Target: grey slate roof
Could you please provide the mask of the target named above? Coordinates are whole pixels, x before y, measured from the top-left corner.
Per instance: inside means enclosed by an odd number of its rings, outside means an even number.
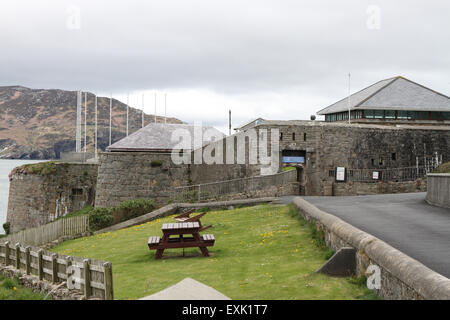
[[[233,129],[239,131],[247,129],[256,125],[258,124],[256,123],[260,123],[265,120],[264,119],[260,117],[255,119],[254,119],[243,124]]]
[[[184,124],[174,124],[152,123],[126,137],[118,141],[105,149],[108,151],[152,151],[169,152],[180,143],[180,140],[172,141],[172,135],[177,130],[184,135],[189,135],[191,138],[191,146],[184,146],[183,149],[193,150],[194,142],[194,125]],[[208,144],[213,139],[205,137],[205,132],[210,136],[215,135],[217,140],[223,138],[224,134],[212,127],[208,126],[203,126],[202,129],[204,138],[203,145]]]
[[[441,111],[450,112],[450,100],[448,96],[437,92],[423,86],[405,78],[400,76],[380,81],[362,90],[350,95],[350,110],[366,109],[377,110],[375,109],[389,110],[422,111]],[[317,114],[322,115],[339,112],[348,111],[348,97],[347,97],[317,112]]]

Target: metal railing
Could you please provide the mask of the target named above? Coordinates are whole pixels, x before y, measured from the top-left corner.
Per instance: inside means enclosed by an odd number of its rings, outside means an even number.
[[[368,182],[387,181],[400,182],[409,181],[413,181],[422,178],[432,171],[437,166],[432,165],[426,166],[404,167],[400,168],[378,169],[360,169],[348,168],[346,174],[346,181],[359,182]],[[335,178],[335,169],[329,169],[329,176]],[[375,179],[374,177],[374,172],[377,172],[379,178]]]
[[[283,185],[295,182],[297,181],[297,174],[296,170],[292,170],[270,175],[256,176],[245,178],[235,179],[208,183],[185,186],[175,188],[174,201],[191,202],[200,202],[206,200],[217,199],[224,195],[250,192],[263,189],[270,186],[277,185]]]

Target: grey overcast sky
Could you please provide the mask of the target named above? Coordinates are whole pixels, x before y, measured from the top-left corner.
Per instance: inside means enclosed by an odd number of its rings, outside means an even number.
[[[67,1],[63,0],[1,0],[0,5],[0,85],[21,85],[33,88],[54,88],[89,91],[103,95],[112,95],[126,103],[126,95],[130,92],[130,105],[141,108],[142,93],[145,93],[144,108],[147,113],[154,113],[154,94],[157,94],[157,114],[164,114],[164,94],[167,94],[167,114],[188,122],[201,121],[227,133],[228,109],[232,110],[234,127],[255,117],[274,119],[309,119],[309,115],[348,95],[348,73],[351,72],[351,92],[357,91],[379,80],[400,75],[448,95],[450,90],[450,0],[417,1],[337,0],[322,1],[206,0],[166,0],[162,1],[124,0]]]

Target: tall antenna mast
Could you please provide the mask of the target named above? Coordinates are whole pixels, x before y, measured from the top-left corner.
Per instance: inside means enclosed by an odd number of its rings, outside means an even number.
[[[165,94],[165,123],[167,123],[167,100],[166,97],[167,99],[167,94]]]
[[[112,141],[111,139],[111,135],[112,119],[112,94],[111,92],[110,99],[110,112],[109,129],[109,144],[110,146]]]
[[[142,95],[142,129],[144,126],[144,92]]]
[[[95,95],[95,159],[97,159],[97,148],[98,150],[97,145],[97,95]]]
[[[81,91],[77,91],[77,106],[76,125],[76,152],[80,152],[81,150],[81,105],[82,93]]]
[[[155,91],[154,100],[154,104],[155,112],[154,110],[155,123],[157,123],[157,120],[156,115],[157,111],[156,107],[157,109],[156,98],[157,100],[156,95],[157,95]]]
[[[126,136],[128,136],[129,132],[129,123],[128,125],[129,119],[129,92],[127,95],[127,107],[126,112],[127,110],[126,115]]]
[[[351,112],[350,95],[350,81],[351,75],[349,72],[348,77],[348,122],[350,125],[351,121]]]
[[[84,151],[86,154],[87,150],[87,92],[85,92],[85,106],[84,123]]]

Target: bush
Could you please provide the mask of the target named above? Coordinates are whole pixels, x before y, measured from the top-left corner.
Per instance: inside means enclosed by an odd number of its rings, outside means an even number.
[[[109,226],[112,224],[113,220],[112,210],[108,208],[96,208],[89,212],[89,226],[92,232],[93,231],[99,230]]]
[[[3,228],[6,234],[6,235],[10,234],[10,222],[6,222],[3,224]]]
[[[122,202],[117,206],[112,209],[112,214],[114,218],[114,223],[118,223],[153,211],[156,207],[154,200],[144,199],[138,199],[136,200],[127,200]]]
[[[450,162],[449,162],[441,164],[439,167],[438,167],[433,170],[432,173],[450,173]]]
[[[135,200],[128,200],[121,203],[117,206],[112,208],[94,208],[90,205],[86,206],[80,210],[70,213],[57,219],[71,218],[70,217],[82,215],[89,215],[89,223],[91,231],[96,231],[114,224],[131,219],[155,210],[156,206],[154,200],[144,199],[139,199]]]
[[[160,160],[154,160],[152,161],[151,162],[151,167],[158,167],[162,166],[162,161]]]

